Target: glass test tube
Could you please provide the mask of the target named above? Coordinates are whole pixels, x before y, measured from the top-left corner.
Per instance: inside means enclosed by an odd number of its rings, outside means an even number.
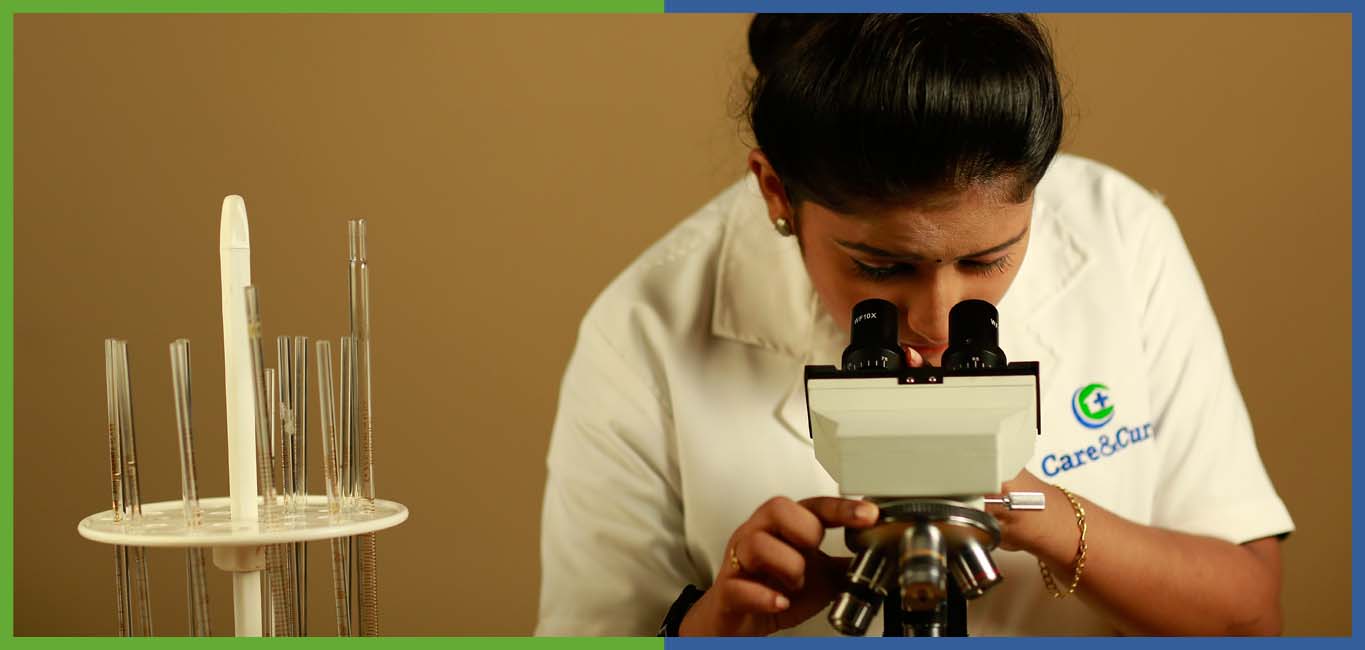
[[[355,402],[353,408],[356,414],[355,431],[358,458],[357,495],[362,510],[370,513],[374,510],[376,494],[374,485],[373,466],[374,453],[371,403],[371,349],[366,230],[366,219],[348,221],[348,262],[350,295],[351,331],[354,346]],[[360,610],[361,636],[378,636],[377,573],[376,534],[368,533],[357,537],[361,597]]]
[[[295,336],[293,344],[293,361],[291,368],[293,375],[292,391],[294,398],[294,413],[296,425],[295,446],[292,456],[293,461],[294,495],[300,509],[306,508],[308,496],[307,477],[307,442],[309,363],[309,338],[305,336]],[[294,552],[297,616],[296,629],[306,635],[308,628],[308,543],[294,543]]]
[[[127,344],[124,340],[114,340],[115,377],[117,385],[123,469],[123,486],[126,505],[129,511],[129,518],[135,522],[141,519],[140,483],[138,476],[136,456],[136,445]],[[150,586],[145,547],[132,547],[129,552],[133,567],[133,590],[137,605],[137,635],[150,636],[154,633],[150,600]]]
[[[272,410],[267,394],[269,384],[262,346],[262,326],[257,291],[254,286],[244,287],[249,347],[252,363],[256,424],[258,489],[262,497],[262,505],[259,516],[263,528],[272,528],[276,522],[276,514],[272,460],[272,447],[270,414]],[[268,577],[270,585],[271,614],[276,622],[275,631],[279,630],[278,626],[284,615],[285,598],[278,546],[272,544],[265,547]]]
[[[112,511],[114,521],[121,521],[123,517],[122,470],[122,457],[120,423],[120,405],[117,386],[114,339],[106,339],[104,343],[108,424],[108,442],[110,458]],[[115,561],[115,585],[117,630],[120,637],[130,636],[133,624],[131,594],[128,572],[128,555],[126,546],[116,545],[114,549]]]
[[[170,345],[173,390],[180,452],[182,495],[186,525],[192,528],[202,525],[202,513],[197,494],[197,471],[194,455],[194,447],[191,417],[192,403],[190,345],[188,339],[178,339]],[[211,625],[203,548],[191,547],[186,550],[189,624],[190,636],[211,636]]]
[[[323,340],[316,343],[320,424],[325,488],[329,513],[333,518],[341,514],[341,489],[339,483],[337,420],[334,399],[332,355],[331,342]],[[343,550],[347,545],[347,540],[332,538],[331,542],[331,569],[337,629],[338,636],[350,636],[350,601],[347,578],[347,569]]]

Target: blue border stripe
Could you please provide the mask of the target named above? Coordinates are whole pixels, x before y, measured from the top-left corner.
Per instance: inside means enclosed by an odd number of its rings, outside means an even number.
[[[1052,650],[1092,650],[1097,645],[1131,645],[1135,647],[1149,647],[1158,644],[1175,648],[1198,648],[1205,650],[1210,646],[1221,646],[1225,648],[1242,648],[1265,645],[1269,648],[1282,648],[1299,642],[1282,638],[1180,637],[1155,639],[1147,637],[1055,638],[943,638],[930,641],[901,638],[822,637],[716,638],[665,638],[664,650],[828,650],[835,648],[842,650],[866,650],[870,647],[876,647],[880,650],[908,649],[916,644],[959,644],[958,648],[1029,648],[1034,647]],[[1356,644],[1351,637],[1315,637],[1308,640],[1314,648],[1354,648]]]
[[[1114,3],[1099,9],[1090,3],[1056,0],[1023,7],[1017,2],[979,0],[914,2],[908,1],[849,0],[845,2],[806,0],[789,0],[782,3],[732,0],[668,0],[663,4],[666,12],[746,12],[777,9],[784,11],[982,11],[1025,10],[1043,12],[1137,13],[1172,12],[1352,13],[1356,3],[1314,0],[1303,4],[1258,1],[1242,2],[1180,2],[1172,0]],[[1358,295],[1365,284],[1365,267],[1355,254],[1365,240],[1356,217],[1361,211],[1362,171],[1359,166],[1362,138],[1354,126],[1362,105],[1362,95],[1357,79],[1365,59],[1353,15],[1352,36],[1352,217],[1352,337],[1358,341],[1364,332]],[[789,648],[840,646],[854,648],[853,644],[883,644],[886,648],[901,647],[910,640],[829,638],[825,639],[667,639],[665,647],[714,648],[762,646]],[[12,458],[12,402],[5,401],[0,411],[3,433],[0,440],[8,449],[0,468],[0,496],[10,511],[1,514],[10,528],[0,549],[6,560],[0,564],[5,585],[13,593],[12,541]],[[1010,643],[1052,648],[1059,646],[1090,647],[1095,644],[1126,643],[1151,644],[1151,639],[1018,639],[1010,640],[974,639],[970,643]],[[1365,356],[1353,341],[1351,353],[1353,405],[1365,403],[1365,390],[1359,382],[1360,371],[1365,365]],[[1268,643],[1284,643],[1276,640],[1246,639],[1163,639],[1155,643],[1185,645]],[[1360,514],[1362,495],[1352,473],[1352,555],[1363,545],[1354,525]],[[547,646],[555,641],[455,639],[454,647],[499,644]],[[1361,579],[1359,565],[1349,558],[1352,580],[1352,621],[1354,630],[1362,605],[1356,587]],[[1361,416],[1352,410],[1352,470],[1361,456]],[[12,638],[12,609],[0,613],[0,638]],[[88,642],[80,640],[29,638],[18,642],[47,646]],[[12,320],[0,327],[0,336],[6,340],[0,351],[12,356]],[[1315,646],[1354,647],[1352,639],[1314,639]],[[386,644],[446,642],[438,639],[386,640]],[[3,64],[12,72],[13,54],[12,46],[6,46]],[[0,249],[0,264],[13,264],[13,251]],[[3,2],[6,26],[13,17],[13,2]],[[140,643],[180,643],[174,639],[152,639]],[[12,155],[13,140],[0,145]],[[14,198],[10,192],[0,198],[8,203]],[[964,643],[945,638],[934,643]],[[111,11],[120,4],[110,1]],[[13,104],[7,108],[12,118]],[[597,645],[593,639],[583,643]]]
[[[1365,95],[1359,82],[1360,71],[1365,69],[1365,48],[1355,12],[1358,2],[1317,1],[1298,3],[1255,0],[1242,2],[1157,0],[1144,2],[1115,2],[1099,7],[1093,2],[1057,0],[1027,4],[1000,0],[930,0],[918,2],[907,0],[785,0],[781,2],[761,2],[757,0],[664,0],[666,13],[744,13],[760,11],[804,12],[947,11],[1026,11],[1044,13],[1352,13],[1352,193],[1350,218],[1352,226],[1351,300],[1352,436],[1351,522],[1352,556],[1346,559],[1352,579],[1351,637],[1309,638],[1314,647],[1354,647],[1363,606],[1359,589],[1363,572],[1354,559],[1364,545],[1356,523],[1360,518],[1365,497],[1353,471],[1360,463],[1365,442],[1365,423],[1356,407],[1365,403],[1365,387],[1361,379],[1365,365],[1365,315],[1360,298],[1365,282],[1365,263],[1357,252],[1365,249],[1365,229],[1361,223],[1365,177],[1361,164],[1365,143],[1358,126]],[[766,647],[827,649],[835,647],[866,648],[869,643],[899,648],[913,640],[834,637],[815,639],[788,638],[776,639],[666,639],[667,650],[716,650]],[[1187,647],[1218,645],[1241,648],[1248,644],[1274,644],[1297,643],[1286,639],[1172,638],[1159,640],[1136,638],[1076,639],[975,639],[969,640],[938,639],[933,643],[1006,643],[1011,647],[1036,647],[1054,650],[1060,645],[1078,648],[1099,645],[1135,643],[1145,647],[1155,643]],[[1295,569],[1285,566],[1286,573]]]
[[[1360,219],[1362,212],[1362,188],[1365,184],[1365,173],[1361,170],[1362,136],[1360,130],[1363,94],[1360,81],[1361,68],[1365,63],[1365,47],[1361,42],[1360,17],[1352,14],[1352,137],[1352,272],[1351,292],[1352,370],[1352,470],[1351,474],[1352,514],[1352,556],[1349,560],[1352,579],[1352,636],[1359,628],[1362,609],[1362,600],[1359,590],[1362,580],[1361,564],[1354,562],[1354,556],[1359,554],[1362,544],[1358,523],[1361,517],[1363,495],[1360,482],[1356,481],[1354,470],[1360,464],[1363,442],[1360,405],[1365,404],[1365,390],[1361,380],[1365,357],[1361,351],[1362,334],[1365,330],[1362,324],[1361,292],[1365,282],[1365,269],[1359,253],[1365,246],[1365,237]]]
[[[861,12],[898,12],[911,11],[966,12],[1024,11],[1044,13],[1220,13],[1224,12],[1247,13],[1352,13],[1359,3],[1346,0],[1309,0],[1299,3],[1282,0],[1246,0],[1239,2],[1227,0],[1156,0],[1109,2],[1100,5],[1092,0],[1048,0],[1028,3],[1006,0],[843,0],[784,0],[780,2],[756,0],[664,0],[665,13],[745,13],[762,11],[850,13]]]

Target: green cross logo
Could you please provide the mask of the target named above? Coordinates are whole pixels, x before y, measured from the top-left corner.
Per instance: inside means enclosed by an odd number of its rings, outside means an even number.
[[[1115,406],[1110,395],[1110,389],[1103,383],[1091,383],[1075,390],[1071,402],[1073,413],[1078,421],[1083,425],[1089,428],[1099,428],[1111,421],[1114,415]]]

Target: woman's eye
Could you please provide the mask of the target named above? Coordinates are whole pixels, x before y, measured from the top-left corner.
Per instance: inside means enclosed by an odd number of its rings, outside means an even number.
[[[876,281],[888,279],[900,273],[908,271],[909,267],[902,265],[895,264],[886,266],[878,266],[866,264],[855,259],[856,260],[852,260],[856,271],[863,277]]]
[[[894,277],[908,275],[914,273],[914,266],[907,264],[871,265],[852,258],[854,268],[858,275],[873,281],[889,280]],[[991,261],[969,260],[961,260],[957,262],[958,267],[965,272],[982,276],[990,276],[1001,272],[1008,268],[1012,261],[1010,255],[1006,255]]]
[[[1009,267],[1011,261],[1009,254],[992,261],[964,260],[959,262],[962,268],[970,272],[988,276],[1002,271]]]

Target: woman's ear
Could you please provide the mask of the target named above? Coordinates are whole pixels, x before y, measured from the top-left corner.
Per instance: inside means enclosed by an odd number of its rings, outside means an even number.
[[[784,186],[766,157],[760,149],[752,149],[749,154],[747,160],[749,169],[755,176],[768,209],[770,221],[776,226],[778,219],[784,219],[791,229],[795,231],[795,212]]]

